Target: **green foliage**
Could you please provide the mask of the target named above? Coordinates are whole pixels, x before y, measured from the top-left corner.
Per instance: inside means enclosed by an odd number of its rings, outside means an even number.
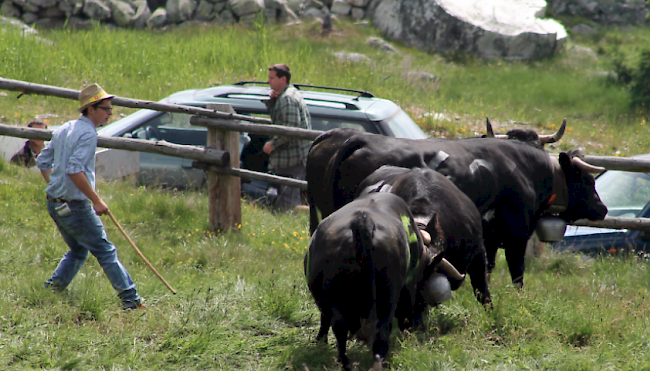
[[[633,107],[647,112],[650,108],[650,50],[646,50],[641,55],[640,62],[635,74],[630,90]]]

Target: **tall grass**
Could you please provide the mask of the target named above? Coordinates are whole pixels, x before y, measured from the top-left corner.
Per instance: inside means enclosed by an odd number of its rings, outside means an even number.
[[[284,61],[292,68],[294,82],[368,90],[380,97],[397,101],[432,136],[462,137],[484,133],[485,116],[489,116],[500,132],[519,126],[545,132],[556,129],[564,117],[569,121],[569,135],[555,149],[580,148],[591,154],[628,155],[646,152],[648,143],[646,117],[630,108],[630,96],[625,86],[612,83],[610,72],[620,58],[633,67],[648,41],[647,27],[627,32],[616,29],[602,30],[595,36],[580,36],[570,39],[565,52],[550,59],[536,62],[482,61],[468,57],[457,61],[396,44],[399,54],[389,54],[372,48],[364,43],[369,36],[379,36],[376,30],[339,22],[335,32],[326,36],[321,34],[317,25],[306,23],[292,27],[276,26],[270,28],[258,23],[228,27],[210,25],[178,28],[162,32],[135,30],[105,30],[98,27],[85,31],[58,30],[40,32],[39,37],[52,41],[54,45],[7,31],[0,41],[0,77],[78,89],[92,82],[100,83],[105,89],[120,96],[151,100],[158,100],[176,91],[246,80],[266,80],[266,66]],[[0,98],[0,107],[4,123],[19,124],[38,114],[54,114],[60,116],[50,120],[60,123],[74,116],[75,102],[56,98],[25,96],[15,101],[16,92]],[[338,60],[333,54],[340,51],[366,54],[372,61],[359,63]],[[432,72],[438,79],[436,83],[414,80],[405,76],[408,71]],[[575,45],[590,48],[598,53],[596,59],[574,51]],[[113,118],[130,113],[131,109],[119,108]],[[446,118],[431,114],[442,113]]]
[[[335,340],[330,336],[328,345],[313,343],[319,324],[319,313],[305,284],[302,261],[309,240],[307,214],[275,214],[252,204],[244,203],[242,228],[235,232],[208,232],[207,194],[199,192],[180,192],[132,187],[131,182],[99,182],[97,189],[136,244],[179,293],[173,296],[152,274],[108,219],[104,220],[110,240],[118,247],[119,255],[146,300],[146,310],[123,313],[114,292],[95,259],[91,257],[66,292],[54,293],[42,288],[42,282],[48,278],[67,249],[46,210],[43,192],[45,185],[38,173],[0,162],[0,317],[0,369],[22,370],[26,369],[195,370],[305,370],[337,370]],[[541,258],[528,262],[524,290],[513,289],[502,252],[491,281],[495,309],[487,312],[476,302],[468,282],[453,294],[452,300],[430,311],[425,332],[394,333],[388,360],[393,370],[445,370],[468,369],[497,370],[534,369],[565,370],[648,369],[650,352],[649,324],[650,296],[648,263],[633,256],[591,258],[547,251]],[[367,370],[373,362],[366,346],[350,341],[349,354],[357,370]]]

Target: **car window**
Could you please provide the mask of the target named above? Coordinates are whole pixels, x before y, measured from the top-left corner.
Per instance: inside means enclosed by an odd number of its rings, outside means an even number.
[[[369,122],[356,121],[334,118],[323,118],[311,116],[311,121],[312,129],[315,130],[328,131],[332,129],[339,128],[345,128],[354,129],[362,131],[367,132],[378,134],[378,130]]]
[[[418,125],[409,117],[407,113],[400,109],[397,113],[389,118],[384,120],[384,122],[390,129],[394,136],[398,138],[417,139],[423,139],[427,138],[426,134],[422,131]]]
[[[596,189],[602,201],[608,208],[608,212],[607,216],[626,217],[638,217],[641,212],[650,200],[650,175],[647,173],[641,173],[617,171],[607,171],[597,178],[596,183]]]

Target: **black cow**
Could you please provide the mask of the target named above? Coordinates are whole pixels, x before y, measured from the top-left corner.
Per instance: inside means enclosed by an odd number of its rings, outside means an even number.
[[[432,259],[433,254],[424,244],[406,203],[400,197],[387,193],[377,193],[362,197],[346,205],[323,220],[314,233],[304,260],[304,267],[308,286],[321,313],[321,325],[316,341],[325,340],[331,325],[338,344],[339,359],[345,370],[349,370],[349,361],[346,355],[346,344],[348,333],[366,341],[372,350],[375,361],[374,367],[381,370],[381,361],[387,355],[393,318],[397,315],[401,327],[412,322],[418,283],[422,281],[435,269],[439,259]]]
[[[373,192],[390,192],[402,198],[407,204],[418,226],[430,234],[442,236],[445,258],[462,274],[468,273],[478,301],[485,306],[490,306],[491,302],[487,281],[486,251],[483,242],[481,217],[474,203],[450,181],[441,174],[427,168],[408,169],[390,166],[382,166],[359,184],[357,192],[357,197]],[[453,277],[449,277],[452,290],[456,290],[462,282]],[[431,223],[434,215],[438,216],[437,223]]]
[[[329,180],[324,186],[320,195],[324,199],[315,202],[324,216],[352,200],[361,181],[382,165],[390,165],[408,168],[417,167],[428,167],[444,175],[450,180],[474,202],[483,218],[483,235],[487,252],[488,272],[493,269],[497,249],[503,246],[513,282],[518,286],[523,285],[524,259],[526,242],[532,234],[540,217],[548,211],[551,201],[563,202],[566,207],[560,216],[568,222],[583,218],[600,220],[605,217],[607,209],[596,194],[594,178],[586,171],[602,171],[602,168],[595,168],[574,157],[574,153],[561,153],[557,159],[550,157],[548,153],[525,142],[492,138],[473,138],[454,140],[411,140],[391,138],[378,135],[365,135],[350,137],[329,161],[324,179]]]

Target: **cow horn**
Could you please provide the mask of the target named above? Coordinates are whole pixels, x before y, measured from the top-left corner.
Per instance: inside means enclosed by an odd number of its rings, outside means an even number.
[[[561,139],[565,131],[566,127],[566,119],[564,119],[561,125],[561,126],[555,134],[549,135],[540,135],[539,138],[541,144],[555,143]]]
[[[486,137],[490,138],[507,139],[507,135],[495,135],[490,121],[488,117],[486,117],[486,133],[487,131]]]
[[[453,265],[444,258],[442,258],[442,259],[438,265],[438,267],[444,271],[452,278],[460,281],[464,280],[465,276],[465,275],[459,273]]]
[[[431,236],[426,230],[422,229],[421,228],[420,232],[423,242],[425,245],[429,245],[431,242]]]
[[[600,167],[589,164],[581,159],[577,157],[573,157],[572,160],[573,164],[579,168],[580,169],[586,172],[596,173],[600,173],[606,170],[604,167]]]

